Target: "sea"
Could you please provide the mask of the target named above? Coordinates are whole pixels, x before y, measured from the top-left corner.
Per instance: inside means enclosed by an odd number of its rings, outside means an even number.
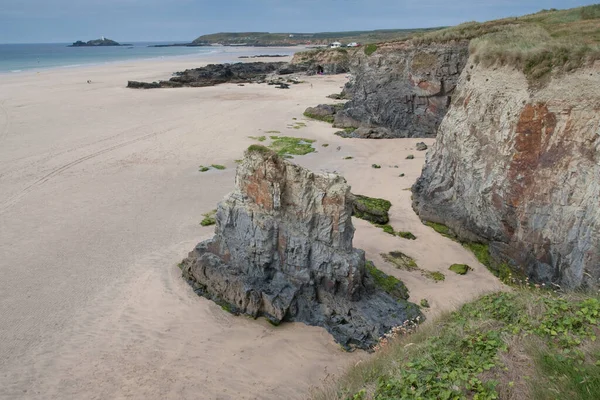
[[[152,45],[165,45],[173,42],[137,42],[127,46],[83,47],[68,47],[69,43],[35,44],[0,44],[0,73],[19,73],[25,71],[76,67],[88,65],[98,65],[130,60],[153,59],[180,56],[178,57],[203,55],[214,53],[225,52],[224,48],[219,46],[203,47],[148,47]],[[268,50],[263,54],[270,54]]]

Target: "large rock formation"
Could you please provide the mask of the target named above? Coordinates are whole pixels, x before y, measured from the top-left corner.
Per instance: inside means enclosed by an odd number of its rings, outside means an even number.
[[[350,49],[337,48],[339,49],[319,49],[296,53],[291,62],[292,65],[307,71],[308,75],[320,74],[337,74],[346,73],[350,71],[351,60],[358,54],[356,49],[348,50]]]
[[[552,282],[568,288],[600,285],[600,69],[598,63],[593,67],[555,77],[543,88],[531,87],[522,72],[506,67],[484,67],[471,61],[462,74],[449,111],[440,127],[436,143],[428,155],[422,175],[414,187],[414,208],[422,218],[447,225],[461,238],[473,241],[489,242],[491,255],[498,262],[508,262],[538,282]]]
[[[198,293],[217,302],[230,311],[247,314],[253,317],[263,316],[276,324],[285,321],[297,321],[326,328],[340,344],[347,348],[369,348],[388,330],[420,315],[418,307],[402,298],[395,298],[375,284],[376,278],[366,271],[364,251],[352,248],[354,229],[351,221],[352,199],[347,183],[342,177],[335,175],[316,174],[285,160],[266,148],[252,145],[237,170],[235,190],[217,206],[215,237],[197,245],[183,264],[183,273]],[[384,287],[389,293],[406,292],[399,280],[394,284],[404,290],[391,289],[387,278]],[[381,272],[376,272],[381,285]]]
[[[355,53],[351,59],[350,70],[355,77],[354,81],[346,85],[345,92],[351,99],[342,111],[337,113],[334,126],[341,128],[361,127],[381,131],[369,134],[356,135],[356,137],[388,138],[401,137],[434,137],[438,127],[447,111],[460,74],[468,58],[468,42],[453,42],[442,44],[416,45],[409,41],[380,44],[372,54],[368,55],[362,49]]]
[[[201,87],[212,86],[224,83],[258,83],[265,82],[268,76],[273,74],[286,75],[303,71],[303,68],[299,66],[294,66],[284,62],[252,62],[248,63],[220,64],[210,64],[204,67],[187,70],[175,73],[175,76],[166,81],[153,82],[149,83],[145,82],[131,81],[128,82],[128,87],[136,89],[171,88],[176,87]]]

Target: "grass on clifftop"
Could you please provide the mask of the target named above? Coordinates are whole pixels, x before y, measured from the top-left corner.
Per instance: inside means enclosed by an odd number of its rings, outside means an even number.
[[[441,43],[456,40],[471,40],[470,53],[475,56],[475,61],[487,65],[507,65],[514,66],[522,70],[532,83],[548,77],[551,72],[567,72],[591,63],[600,58],[600,4],[565,10],[546,10],[516,18],[508,18],[481,23],[469,22],[453,27],[416,36],[413,40],[416,44]]]
[[[374,356],[356,364],[337,380],[326,382],[324,387],[312,395],[312,400],[350,399],[355,400],[436,399],[552,399],[587,400],[600,398],[600,342],[596,339],[600,331],[600,301],[598,297],[581,295],[559,295],[546,291],[526,289],[517,289],[510,293],[498,293],[485,296],[418,328],[416,333],[399,337],[386,343]]]

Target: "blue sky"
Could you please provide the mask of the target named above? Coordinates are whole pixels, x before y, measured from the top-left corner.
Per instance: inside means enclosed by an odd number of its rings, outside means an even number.
[[[105,36],[118,41],[189,41],[202,34],[229,31],[309,32],[427,27],[451,25],[473,20],[480,21],[535,12],[545,8],[568,8],[592,4],[599,1],[557,0],[498,0],[494,1],[478,0],[357,0],[0,0],[0,43],[69,42],[77,40],[87,40]]]

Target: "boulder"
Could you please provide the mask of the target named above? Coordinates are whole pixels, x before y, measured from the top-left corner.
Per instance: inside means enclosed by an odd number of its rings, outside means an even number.
[[[182,264],[183,275],[198,294],[213,300],[232,313],[266,318],[275,324],[287,321],[295,321],[326,328],[345,349],[359,348],[368,349],[375,345],[380,337],[392,328],[421,316],[417,306],[406,301],[407,293],[398,298],[397,291],[386,291],[384,283],[393,277],[381,276],[382,272],[366,266],[364,251],[352,248],[354,229],[351,218],[353,198],[348,185],[342,177],[334,174],[318,174],[291,163],[265,147],[254,145],[249,148],[237,171],[235,189],[217,207],[215,237],[197,245]]]
[[[416,150],[419,151],[424,151],[428,149],[428,146],[423,142],[418,142],[416,145]]]

